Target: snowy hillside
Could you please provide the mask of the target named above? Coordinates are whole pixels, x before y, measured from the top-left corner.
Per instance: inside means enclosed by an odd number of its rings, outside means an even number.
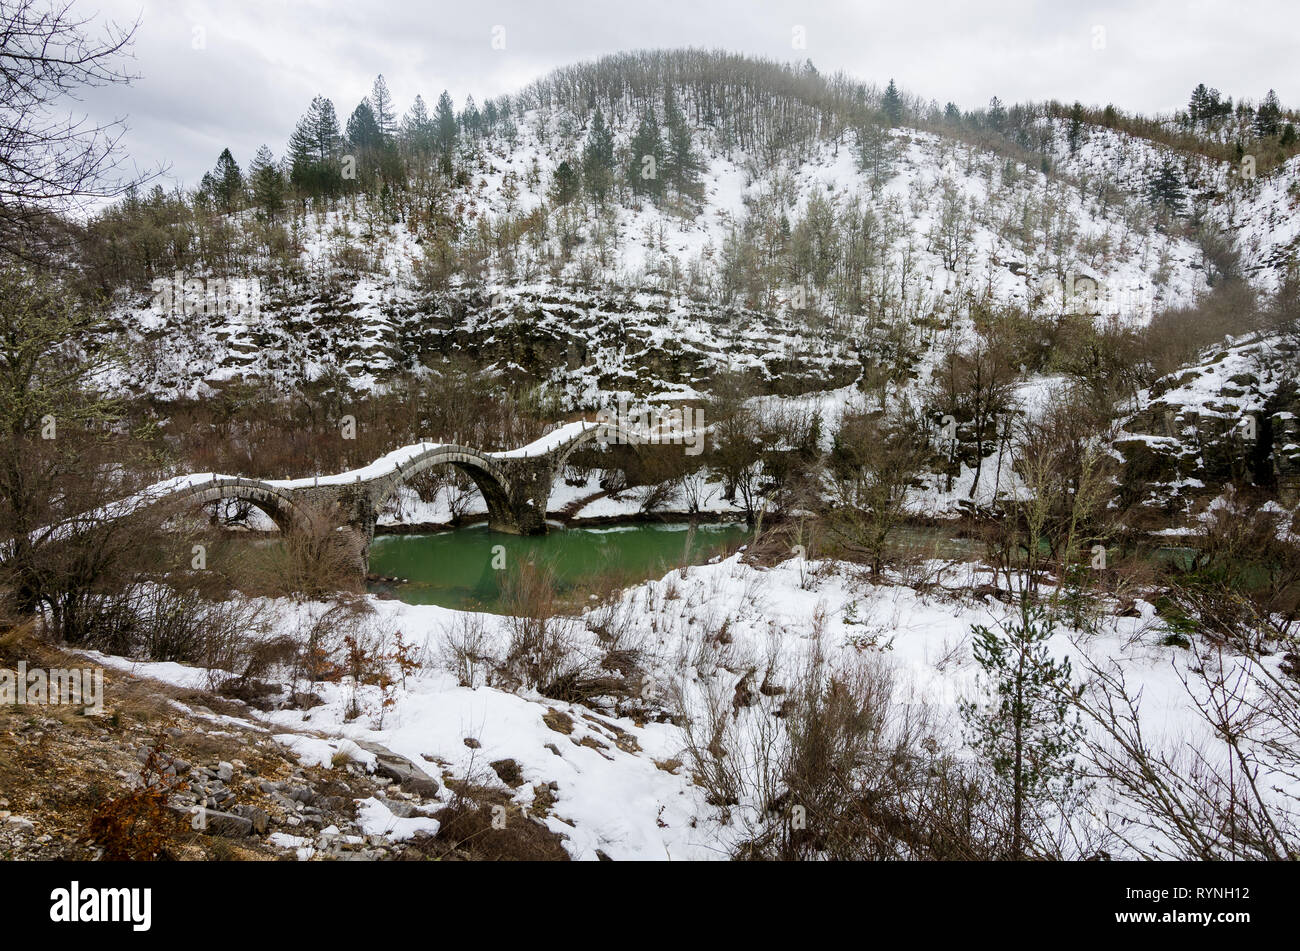
[[[705,163],[700,207],[689,211],[641,202],[551,210],[560,221],[530,232],[516,254],[491,258],[480,280],[431,289],[418,279],[429,244],[413,223],[385,223],[354,198],[304,217],[296,236],[301,277],[262,282],[257,314],[160,314],[155,294],[127,294],[119,314],[133,354],[119,381],[132,391],[193,399],[237,379],[273,379],[299,385],[335,368],[362,391],[458,352],[472,352],[486,367],[551,385],[572,408],[592,408],[604,392],[696,396],[720,364],[754,367],[775,390],[811,391],[851,383],[863,339],[886,319],[907,321],[918,359],[931,342],[917,330],[928,322],[967,325],[970,305],[1012,305],[1048,313],[1073,307],[1067,296],[1078,280],[1096,282],[1095,313],[1142,323],[1161,307],[1190,304],[1207,287],[1197,246],[1153,227],[1151,211],[1133,193],[1155,159],[1150,149],[1107,130],[1094,130],[1078,154],[1053,177],[931,132],[892,129],[889,168],[879,177],[862,169],[852,131],[820,143],[802,160],[769,166],[738,150],[704,152],[710,137],[696,129]],[[538,211],[558,164],[582,145],[555,132],[574,120],[533,110],[525,114],[513,142],[491,139],[469,158],[469,183],[451,196],[464,229],[491,232]],[[774,229],[836,232],[822,273],[767,279],[760,289],[737,295],[731,285],[753,272],[738,242],[760,243]],[[1285,175],[1260,185],[1258,198],[1224,211],[1264,271],[1288,240],[1286,183]],[[835,290],[854,241],[861,241],[865,296],[853,310]],[[784,382],[778,362],[793,355],[823,365],[823,384],[811,372]],[[235,227],[253,228],[252,211],[235,216]],[[1098,195],[1101,180],[1122,191],[1117,197]],[[614,132],[620,148],[630,132]]]

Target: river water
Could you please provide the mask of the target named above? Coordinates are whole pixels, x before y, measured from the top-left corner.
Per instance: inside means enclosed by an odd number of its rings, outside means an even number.
[[[702,524],[692,534],[686,524],[654,524],[560,529],[554,526],[545,535],[523,536],[493,532],[483,525],[436,533],[376,536],[370,550],[370,571],[375,575],[405,579],[405,584],[372,584],[372,590],[389,590],[404,602],[497,612],[500,608],[501,585],[511,569],[527,561],[546,566],[553,574],[560,596],[571,595],[611,574],[627,585],[662,576],[676,566],[704,563],[742,544],[747,534],[742,524]]]

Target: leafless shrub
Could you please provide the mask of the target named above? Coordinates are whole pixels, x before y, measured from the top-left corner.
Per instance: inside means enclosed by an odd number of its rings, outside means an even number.
[[[1079,704],[1098,731],[1087,747],[1092,765],[1116,793],[1123,808],[1110,815],[1111,832],[1135,854],[1151,859],[1208,860],[1294,860],[1300,853],[1300,801],[1292,790],[1300,772],[1300,689],[1255,656],[1232,657],[1222,646],[1206,651],[1194,648],[1193,662],[1180,676],[1201,722],[1209,728],[1206,742],[1161,745],[1146,732],[1141,714],[1141,691],[1132,688],[1118,664],[1089,663],[1091,687]]]
[[[271,544],[261,546],[249,558],[243,570],[249,590],[270,596],[286,596],[308,600],[335,597],[341,592],[359,591],[362,579],[361,539],[356,532],[343,526],[329,512],[307,511],[301,521]]]
[[[1300,619],[1300,546],[1291,530],[1294,516],[1259,507],[1236,491],[1230,491],[1204,516],[1195,541],[1195,553],[1189,564],[1169,567],[1165,603],[1209,636],[1222,639],[1247,652],[1266,649],[1270,643],[1291,638]]]
[[[443,628],[441,659],[443,667],[457,677],[457,681],[461,687],[477,688],[488,684],[490,676],[501,660],[492,654],[492,643],[487,631],[486,619],[479,613],[459,612],[453,622]]]
[[[529,687],[550,698],[574,702],[584,702],[618,689],[620,683],[600,669],[598,653],[580,636],[583,628],[577,620],[563,614],[557,597],[554,572],[545,566],[524,562],[508,574],[503,587],[503,604],[507,617],[508,645],[498,674],[505,684]]]

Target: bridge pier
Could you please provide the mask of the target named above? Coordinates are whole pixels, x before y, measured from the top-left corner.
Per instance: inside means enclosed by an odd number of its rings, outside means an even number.
[[[503,505],[494,513],[489,499],[489,525],[493,530],[522,535],[543,534],[547,531],[545,516],[555,471],[549,457],[538,457],[503,460],[501,466],[509,481]]]

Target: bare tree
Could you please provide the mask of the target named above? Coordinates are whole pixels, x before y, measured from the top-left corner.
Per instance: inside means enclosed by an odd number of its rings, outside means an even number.
[[[894,420],[859,409],[846,409],[836,436],[830,466],[833,507],[828,523],[831,534],[846,551],[864,557],[875,575],[881,571],[891,535],[905,519],[907,495],[925,468],[928,449],[921,421],[905,407]]]
[[[27,258],[49,215],[84,209],[90,201],[120,195],[129,185],[141,183],[147,177],[136,174],[124,182],[119,175],[123,159],[118,147],[125,128],[122,118],[100,124],[66,109],[85,89],[129,83],[134,77],[121,67],[139,21],[126,28],[109,22],[100,38],[90,34],[91,17],[74,14],[71,3],[58,0],[6,0],[0,4],[0,72],[5,80],[0,95],[0,250]]]

